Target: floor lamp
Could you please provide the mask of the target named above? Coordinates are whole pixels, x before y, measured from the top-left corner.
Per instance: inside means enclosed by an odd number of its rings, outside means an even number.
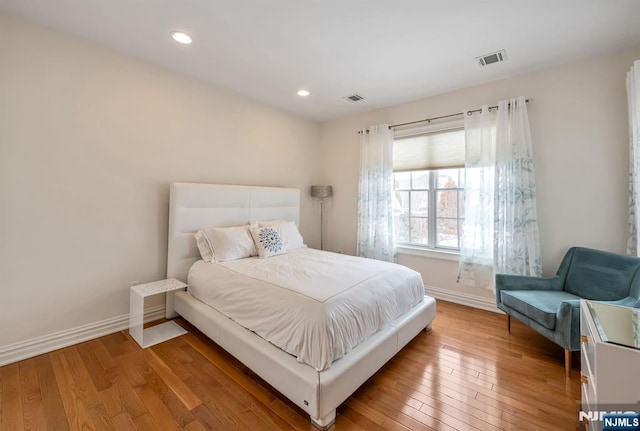
[[[316,185],[312,186],[310,192],[312,197],[320,201],[321,221],[321,250],[323,250],[323,204],[326,199],[332,197],[333,193],[332,186],[321,186]]]

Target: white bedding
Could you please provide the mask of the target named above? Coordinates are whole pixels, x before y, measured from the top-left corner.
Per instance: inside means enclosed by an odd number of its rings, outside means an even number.
[[[199,261],[191,267],[188,277],[189,293],[270,342],[320,371],[329,367],[333,361],[342,357],[358,344],[397,317],[408,311],[424,298],[424,287],[420,274],[404,266],[367,259],[304,248],[290,251],[286,254],[265,259],[249,258],[215,264]]]

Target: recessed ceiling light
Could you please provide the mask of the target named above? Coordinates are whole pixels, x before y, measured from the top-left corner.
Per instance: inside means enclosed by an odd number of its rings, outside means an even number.
[[[182,44],[191,44],[192,42],[192,38],[187,34],[182,32],[176,31],[172,31],[171,34],[172,38],[176,41]]]
[[[302,89],[304,90],[300,90],[296,93],[300,96],[304,96],[303,97],[309,96],[310,92],[306,90]]]

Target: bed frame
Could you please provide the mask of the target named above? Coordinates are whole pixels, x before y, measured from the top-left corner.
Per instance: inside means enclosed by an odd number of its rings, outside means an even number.
[[[307,413],[317,428],[326,429],[334,423],[338,406],[424,328],[428,328],[435,317],[435,299],[428,297],[355,348],[324,371],[318,372],[311,366],[298,362],[295,357],[276,347],[185,292],[178,292],[167,297],[167,318],[176,317],[176,312],[196,327]],[[300,193],[299,189],[186,183],[172,183],[170,190],[170,202],[167,276],[186,282],[189,268],[200,257],[192,234],[204,227],[224,227],[240,225],[251,221],[277,219],[294,220],[299,227],[299,213]]]

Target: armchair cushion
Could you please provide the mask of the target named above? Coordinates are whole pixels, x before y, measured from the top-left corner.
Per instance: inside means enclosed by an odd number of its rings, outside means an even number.
[[[581,299],[578,296],[564,291],[515,290],[510,292],[506,290],[501,292],[501,300],[504,305],[520,313],[535,322],[553,331],[556,326],[556,316],[562,302],[569,300]]]

